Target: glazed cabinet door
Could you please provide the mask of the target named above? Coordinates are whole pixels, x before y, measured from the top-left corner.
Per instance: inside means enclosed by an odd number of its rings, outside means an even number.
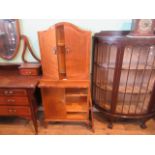
[[[72,25],[66,24],[65,26],[64,24],[65,42],[65,46],[66,50],[65,54],[66,60],[66,75],[67,79],[84,80],[85,80],[89,79],[89,75],[90,51],[90,43],[91,33],[88,31],[83,31]]]
[[[117,102],[116,111],[116,113],[123,114],[144,114],[148,112],[148,108],[150,103],[150,98],[153,91],[153,87],[155,79],[155,46],[143,45],[135,46],[127,45],[124,51],[123,62],[121,70],[120,82],[119,86]]]
[[[105,109],[109,111],[112,109],[112,105],[113,99],[112,101],[113,95],[113,90],[115,73],[117,58],[118,47],[115,45],[108,45],[107,43],[97,42],[95,44],[94,60],[93,75],[93,80],[92,78],[93,84],[93,98],[98,106]]]
[[[58,66],[57,52],[56,43],[56,36],[55,27],[52,27],[47,30],[48,31],[43,31],[38,33],[39,37],[39,41],[41,54],[41,61],[43,73],[43,76],[46,78],[50,78],[52,80],[57,80],[59,79]]]

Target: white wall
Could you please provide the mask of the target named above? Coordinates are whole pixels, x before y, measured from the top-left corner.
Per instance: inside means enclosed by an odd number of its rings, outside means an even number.
[[[92,31],[92,33],[95,33],[104,30],[130,30],[131,26],[131,20],[58,20],[40,19],[23,19],[21,20],[20,21],[20,25],[21,33],[26,35],[29,39],[31,45],[34,51],[38,57],[40,57],[39,50],[38,39],[37,32],[43,30],[48,29],[48,28],[56,23],[65,21],[66,22],[70,22],[80,27],[80,28]],[[21,62],[21,52],[23,48],[22,49],[22,41],[19,52],[19,53],[16,58],[12,59],[14,60],[8,61],[11,62],[16,63]],[[27,59],[31,61],[34,61],[30,54],[27,54]],[[0,58],[0,62],[6,62],[6,61]]]

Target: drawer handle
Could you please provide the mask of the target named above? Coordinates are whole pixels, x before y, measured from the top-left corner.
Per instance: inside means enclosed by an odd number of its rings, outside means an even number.
[[[13,91],[4,91],[5,96],[6,95],[11,94],[13,94]]]
[[[9,109],[8,112],[11,113],[13,112],[16,113],[16,110],[14,109]]]
[[[13,91],[9,91],[9,94],[13,94]]]
[[[32,72],[27,72],[27,74],[32,74]]]
[[[7,95],[8,93],[8,91],[4,91],[4,94]]]
[[[7,102],[15,102],[15,100],[13,99],[8,99]]]

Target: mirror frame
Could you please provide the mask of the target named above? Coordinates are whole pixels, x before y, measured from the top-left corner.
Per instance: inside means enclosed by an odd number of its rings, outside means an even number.
[[[19,20],[17,19],[15,19],[16,24],[16,28],[17,38],[16,48],[11,56],[6,56],[2,54],[0,54],[0,57],[6,60],[13,60],[11,59],[15,58],[18,53],[20,44],[20,33]]]

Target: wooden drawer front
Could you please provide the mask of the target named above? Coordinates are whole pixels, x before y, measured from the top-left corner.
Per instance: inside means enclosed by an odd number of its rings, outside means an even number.
[[[21,75],[38,75],[39,74],[39,70],[35,69],[20,69],[19,71]]]
[[[25,116],[26,115],[27,116],[31,114],[30,108],[28,107],[13,106],[0,106],[0,115],[3,116],[21,116],[19,115]]]
[[[1,97],[0,95],[0,105],[29,105],[29,102],[27,97]]]
[[[26,90],[22,89],[0,89],[0,96],[27,96],[27,94]]]

